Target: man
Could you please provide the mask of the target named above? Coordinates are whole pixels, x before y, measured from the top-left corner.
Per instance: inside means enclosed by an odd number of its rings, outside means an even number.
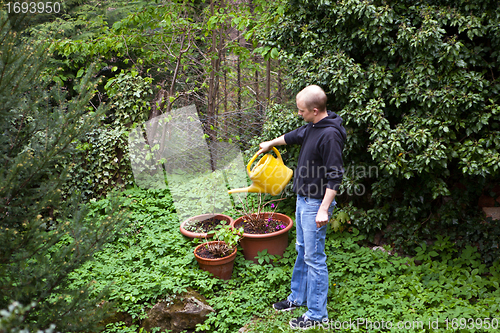
[[[308,124],[270,141],[260,143],[261,152],[267,152],[274,146],[281,145],[300,144],[301,148],[298,159],[298,163],[294,178],[293,189],[297,195],[296,218],[296,242],[297,258],[293,269],[290,295],[283,301],[273,304],[274,309],[282,311],[291,310],[297,307],[306,305],[308,310],[304,315],[290,321],[290,327],[295,328],[307,328],[316,326],[320,322],[328,320],[327,308],[328,278],[325,249],[325,239],[328,222],[336,203],[335,197],[343,176],[343,167],[342,152],[347,133],[342,125],[342,119],[336,114],[326,110],[327,95],[318,85],[310,85],[297,94],[296,99],[298,113]]]

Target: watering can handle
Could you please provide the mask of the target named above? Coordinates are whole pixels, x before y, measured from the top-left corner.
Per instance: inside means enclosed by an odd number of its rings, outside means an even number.
[[[261,152],[261,150],[259,150],[252,158],[248,164],[247,167],[248,174],[250,174],[251,171],[250,168],[253,163]],[[278,159],[282,164],[283,162],[282,158],[278,150],[274,147],[272,147],[272,149],[276,154]]]

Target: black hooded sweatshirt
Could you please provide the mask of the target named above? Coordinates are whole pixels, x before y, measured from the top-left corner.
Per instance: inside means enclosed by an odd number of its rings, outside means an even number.
[[[284,138],[287,145],[298,144],[302,145],[299,155],[297,169],[294,174],[293,191],[298,194],[306,197],[322,199],[324,196],[327,188],[333,189],[337,191],[342,181],[343,175],[343,164],[342,153],[346,137],[346,133],[345,129],[342,125],[342,118],[333,112],[328,111],[328,116],[319,121],[315,124],[309,123],[294,130],[286,134]]]

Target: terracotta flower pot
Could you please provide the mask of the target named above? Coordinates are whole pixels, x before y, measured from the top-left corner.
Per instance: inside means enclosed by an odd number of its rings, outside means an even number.
[[[255,261],[253,262],[258,263],[256,257],[258,253],[266,249],[269,254],[283,256],[283,254],[288,245],[288,232],[293,226],[293,221],[289,216],[278,213],[261,213],[261,216],[266,219],[272,216],[272,219],[278,220],[287,226],[283,229],[269,234],[254,234],[244,233],[240,243],[243,249],[245,259]],[[244,220],[244,216],[233,221],[232,226],[236,228],[240,227]]]
[[[201,269],[209,272],[215,276],[220,278],[226,280],[230,279],[232,274],[234,262],[237,252],[237,248],[229,255],[225,257],[221,258],[213,259],[208,259],[200,257],[197,253],[198,249],[207,244],[218,243],[224,243],[221,241],[211,241],[199,245],[195,248],[194,253],[196,259]]]
[[[198,220],[198,221],[207,219],[212,218],[216,218],[227,221],[229,226],[233,221],[233,219],[229,216],[222,214],[201,214],[203,215],[199,215],[191,217],[182,222],[180,226],[180,232],[185,236],[193,239],[194,238],[209,238],[211,237],[206,234],[208,233],[197,233],[186,230],[184,227],[189,221],[194,220]]]

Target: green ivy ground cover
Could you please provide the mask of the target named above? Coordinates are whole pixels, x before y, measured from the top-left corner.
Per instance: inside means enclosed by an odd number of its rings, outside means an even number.
[[[119,309],[138,319],[145,318],[145,307],[191,287],[203,294],[215,311],[197,331],[214,332],[235,332],[246,324],[249,331],[260,332],[292,332],[288,325],[289,319],[302,314],[306,309],[299,309],[291,313],[275,313],[270,304],[285,297],[288,293],[295,252],[292,232],[290,236],[290,244],[280,261],[265,254],[261,255],[262,266],[246,261],[239,250],[231,280],[223,282],[200,270],[193,255],[195,243],[180,234],[178,220],[173,210],[173,202],[167,191],[130,189],[122,193],[129,211],[130,223],[117,239],[96,256],[96,260],[88,263],[73,276],[74,288],[93,280],[96,292],[111,284],[111,298],[117,301]],[[328,307],[330,319],[327,327],[332,331],[359,332],[385,332],[391,323],[395,332],[429,332],[433,331],[464,332],[495,332],[494,325],[500,326],[500,293],[499,289],[500,267],[498,261],[490,268],[484,265],[475,248],[469,247],[461,253],[456,253],[454,245],[442,236],[432,247],[421,246],[416,258],[410,259],[362,246],[365,237],[354,228],[351,232],[335,233],[329,228],[326,247],[328,256],[330,283]],[[93,204],[93,214],[100,215],[109,203],[106,198]],[[118,331],[121,324],[108,326],[107,332]],[[421,264],[415,265],[417,258]],[[489,323],[490,329],[484,329]]]

